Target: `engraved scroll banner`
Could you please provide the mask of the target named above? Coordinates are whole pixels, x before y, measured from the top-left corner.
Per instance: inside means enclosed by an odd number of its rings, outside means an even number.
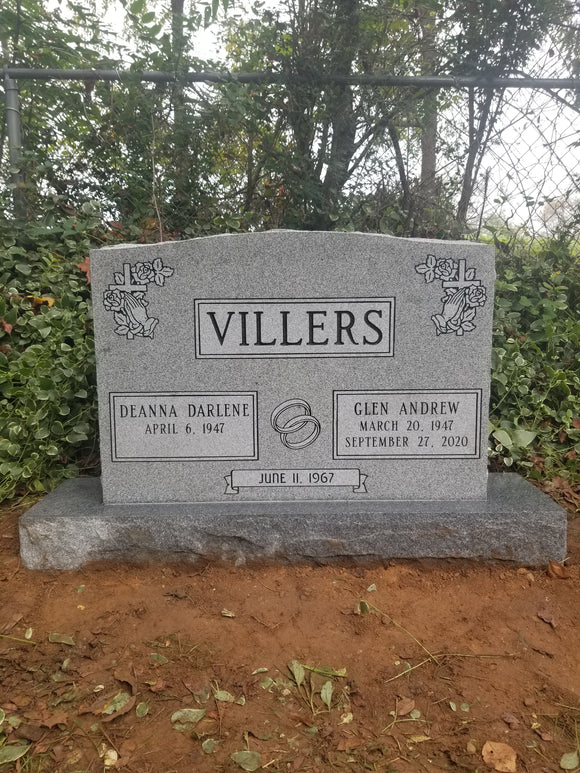
[[[229,475],[225,476],[226,484],[225,494],[233,495],[238,494],[240,488],[251,487],[269,488],[278,487],[312,487],[316,486],[329,487],[343,486],[352,487],[353,493],[367,493],[366,484],[367,476],[358,469],[284,469],[280,470],[233,470]]]

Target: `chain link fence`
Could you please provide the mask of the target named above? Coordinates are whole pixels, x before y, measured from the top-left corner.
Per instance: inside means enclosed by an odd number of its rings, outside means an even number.
[[[348,89],[359,105],[381,99],[390,106],[383,124],[365,146],[364,135],[378,114],[359,112],[353,146],[365,147],[365,155],[353,153],[341,205],[332,200],[331,227],[353,227],[415,235],[440,236],[440,230],[426,223],[453,223],[452,235],[465,234],[475,238],[508,233],[533,241],[564,228],[577,239],[580,231],[580,93],[578,80],[559,80],[550,69],[553,51],[538,57],[533,73],[510,79],[362,76],[293,79],[270,73],[122,73],[114,71],[37,71],[4,67],[4,115],[0,176],[14,200],[4,200],[9,216],[27,209],[26,197],[49,197],[72,209],[95,203],[110,221],[122,221],[137,210],[157,222],[160,237],[172,229],[170,213],[182,207],[184,219],[174,231],[189,236],[203,231],[204,217],[220,229],[299,226],[299,215],[289,224],[287,207],[295,185],[307,189],[310,171],[291,159],[292,144],[282,114],[295,89]],[[333,142],[321,129],[311,137],[311,154],[316,155],[323,143]],[[344,213],[355,199],[368,216],[356,218]],[[330,172],[318,154],[320,184]],[[197,231],[182,226],[191,217],[197,222]],[[428,131],[434,136],[431,149],[424,147]]]
[[[490,135],[471,203],[471,222],[480,229],[480,223],[526,233],[531,238],[550,234],[567,228],[578,236],[580,223],[580,90],[536,88],[504,93],[502,97],[502,109]],[[558,70],[554,50],[549,47],[542,55],[538,56],[532,70],[534,76],[555,76]]]

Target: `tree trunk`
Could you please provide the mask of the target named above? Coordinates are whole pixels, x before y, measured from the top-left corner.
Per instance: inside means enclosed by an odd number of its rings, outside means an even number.
[[[420,186],[424,206],[431,207],[434,203],[434,198],[436,194],[436,150],[438,126],[437,93],[434,89],[423,99],[424,111],[423,125],[421,136],[421,171]]]
[[[175,205],[178,213],[181,213],[182,217],[178,216],[177,221],[182,222],[189,205],[189,171],[190,167],[189,152],[189,127],[187,123],[186,106],[183,83],[178,81],[174,84],[172,98],[173,106],[174,139]],[[184,51],[186,42],[184,31],[184,0],[171,0],[171,22],[172,36],[173,70],[178,76],[184,69]]]
[[[436,177],[436,165],[437,157],[436,152],[438,125],[438,91],[433,89],[428,91],[423,99],[423,117],[421,129],[421,172],[417,206],[418,213],[422,213],[426,210],[432,210],[436,203],[437,192]],[[421,32],[421,67],[423,75],[434,75],[436,67],[436,43],[435,16],[427,7],[418,3],[419,24]]]
[[[483,154],[484,146],[483,138],[487,128],[494,94],[492,89],[487,90],[477,118],[475,116],[476,105],[474,88],[470,88],[469,95],[469,114],[470,118],[469,133],[469,146],[463,178],[461,195],[457,211],[457,221],[461,227],[465,227],[468,209],[472,196],[476,178],[476,160]]]
[[[327,169],[323,184],[323,211],[320,225],[327,229],[332,228],[331,211],[335,206],[350,175],[350,164],[355,151],[356,131],[356,119],[353,103],[352,87],[345,85],[328,89],[332,120],[332,136],[329,155],[327,161]],[[330,62],[331,72],[341,75],[351,75],[358,48],[359,40],[358,30],[359,22],[358,0],[336,0],[336,37],[333,43],[335,50]]]

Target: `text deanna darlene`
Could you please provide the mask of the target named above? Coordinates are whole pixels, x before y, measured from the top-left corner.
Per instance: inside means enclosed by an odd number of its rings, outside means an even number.
[[[227,418],[250,417],[252,413],[252,407],[250,402],[242,401],[240,402],[209,402],[189,403],[185,406],[186,412],[180,414],[176,406],[172,403],[131,403],[119,405],[119,418],[196,418]]]

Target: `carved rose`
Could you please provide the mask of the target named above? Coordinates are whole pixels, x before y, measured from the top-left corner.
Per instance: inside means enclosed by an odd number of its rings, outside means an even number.
[[[450,281],[456,278],[457,274],[457,264],[451,259],[443,258],[445,259],[438,259],[434,271],[435,277],[444,281]]]
[[[138,262],[131,270],[133,281],[139,284],[145,284],[154,280],[154,272],[152,264],[149,262]]]
[[[471,307],[481,307],[485,305],[487,299],[486,292],[485,288],[481,286],[473,286],[473,285],[468,288],[466,299],[467,304]]]
[[[485,305],[487,298],[485,287],[470,282],[475,282],[476,271],[473,267],[461,272],[464,276],[460,276],[460,265],[466,261],[458,263],[450,258],[437,258],[432,255],[427,255],[426,262],[415,266],[416,273],[422,274],[427,283],[431,283],[436,279],[440,280],[443,285],[447,282],[452,283],[453,287],[445,287],[445,293],[441,300],[443,306],[440,313],[431,317],[437,335],[455,333],[458,337],[477,329],[474,320],[476,313],[476,309]],[[461,278],[462,282],[453,281]]]
[[[120,311],[124,305],[124,293],[116,288],[104,292],[103,297],[103,302],[104,306],[107,311]]]
[[[148,289],[147,285],[153,282],[159,286],[164,286],[166,278],[174,275],[174,269],[164,265],[162,259],[158,258],[152,261],[138,262],[133,266],[127,263],[123,265],[123,272],[115,272],[114,277],[117,287],[113,286],[103,294],[103,305],[106,310],[113,313],[113,317],[116,324],[114,332],[131,340],[137,337],[153,338],[155,330],[159,322],[157,318],[149,316],[147,310],[148,302],[146,295]]]

